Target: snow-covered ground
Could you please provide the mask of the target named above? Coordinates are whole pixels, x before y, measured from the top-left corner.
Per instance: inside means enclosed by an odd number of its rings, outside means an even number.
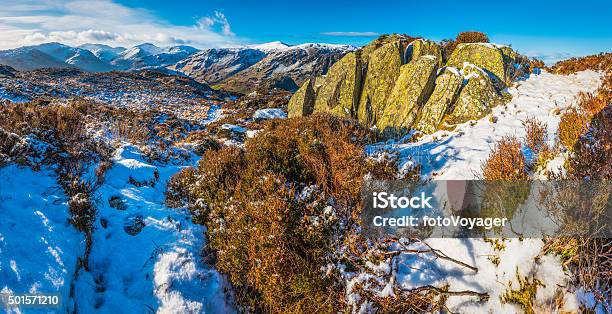
[[[569,76],[556,75],[544,72],[539,75],[531,75],[528,79],[518,82],[518,87],[509,88],[508,92],[512,94],[513,98],[508,104],[494,108],[492,114],[497,120],[486,118],[476,121],[461,124],[453,131],[440,131],[424,136],[414,143],[399,143],[393,140],[369,146],[367,149],[370,154],[375,154],[380,151],[388,150],[397,152],[403,163],[399,166],[405,169],[409,169],[416,164],[421,165],[423,178],[434,178],[438,180],[471,179],[477,178],[480,171],[481,164],[488,156],[495,143],[505,136],[516,136],[520,138],[526,135],[522,122],[528,118],[533,117],[548,124],[549,141],[553,142],[560,119],[560,113],[575,102],[576,95],[580,92],[591,92],[599,87],[601,80],[601,74],[593,71],[585,71]]]
[[[276,118],[283,119],[287,118],[287,115],[282,109],[278,108],[267,108],[265,109],[260,109],[256,111],[253,115],[253,118],[256,120],[275,119]]]
[[[46,168],[36,173],[29,168],[10,165],[0,169],[0,293],[61,293],[64,306],[68,305],[67,299],[70,293],[70,286],[77,264],[78,257],[82,256],[85,248],[84,236],[69,224],[68,199],[61,187],[57,184],[55,172]]]
[[[567,291],[570,274],[564,270],[558,257],[550,255],[540,256],[544,242],[540,239],[507,239],[502,241],[504,248],[496,251],[493,244],[480,239],[430,238],[426,243],[453,258],[479,268],[477,272],[448,261],[437,259],[431,254],[403,254],[398,257],[396,279],[403,288],[413,288],[426,285],[444,286],[448,283],[450,291],[472,290],[478,292],[489,292],[490,298],[485,303],[472,296],[451,296],[447,303],[451,311],[463,313],[516,313],[521,311],[517,304],[502,303],[502,297],[508,290],[518,290],[520,286],[517,276],[533,276],[545,285],[538,288],[534,308],[538,312],[552,312],[557,288],[564,292],[564,310],[577,312],[579,304],[592,304],[592,295]],[[505,136],[512,135],[522,138],[526,133],[521,122],[530,116],[547,123],[550,142],[554,141],[560,118],[559,112],[574,104],[576,95],[581,91],[594,91],[600,85],[601,73],[586,70],[573,75],[563,76],[546,73],[534,75],[508,90],[514,97],[506,106],[494,107],[493,114],[497,121],[487,118],[459,125],[454,131],[439,131],[433,134],[424,136],[414,143],[390,141],[373,145],[367,148],[368,153],[375,156],[385,151],[399,154],[402,168],[408,169],[419,163],[422,167],[422,177],[438,180],[467,180],[479,178],[482,163],[488,156],[495,142]],[[352,278],[351,284],[362,281],[366,276]],[[389,265],[376,265],[376,268],[391,269]],[[557,157],[555,165],[562,165],[562,158]],[[603,313],[603,307],[597,309]],[[498,266],[493,261],[499,262]]]
[[[184,209],[170,209],[164,205],[166,181],[184,166],[172,165],[154,165],[145,160],[138,148],[126,145],[117,150],[113,159],[114,165],[106,174],[106,181],[97,191],[98,218],[89,261],[90,272],[82,272],[76,286],[78,310],[82,313],[105,312],[126,312],[139,313],[157,311],[161,313],[174,313],[227,312],[231,310],[226,303],[224,292],[224,280],[218,272],[202,262],[201,250],[204,246],[204,227],[192,223],[190,213]]]

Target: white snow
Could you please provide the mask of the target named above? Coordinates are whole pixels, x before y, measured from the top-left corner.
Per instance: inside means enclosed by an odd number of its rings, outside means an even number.
[[[283,49],[290,47],[291,46],[280,41],[274,41],[272,42],[271,42],[260,44],[251,45],[247,46],[248,48],[261,50],[264,51],[274,50]]]
[[[55,174],[52,170],[44,169],[38,172],[14,165],[10,165],[0,169],[0,291],[13,293],[56,292],[61,294],[65,305],[69,295],[71,282],[77,263],[77,258],[84,253],[84,236],[68,223],[69,215],[66,197],[61,187],[57,185]]]
[[[222,129],[229,130],[233,132],[240,133],[244,133],[248,130],[247,129],[241,126],[226,123],[221,126]]]
[[[565,302],[564,311],[577,311],[580,303],[592,307],[587,301],[592,299],[592,294],[566,291],[571,275],[561,266],[561,261],[556,255],[542,255],[543,240],[539,239],[513,239],[501,240],[506,247],[496,252],[492,244],[481,239],[431,238],[424,242],[453,258],[479,268],[477,272],[445,260],[437,259],[431,254],[401,254],[398,258],[397,282],[403,287],[408,289],[426,285],[442,286],[448,284],[451,291],[470,290],[478,292],[488,292],[490,296],[486,302],[480,302],[474,297],[449,297],[447,304],[451,311],[463,313],[516,313],[521,311],[517,304],[501,303],[501,298],[507,291],[520,289],[517,274],[524,278],[534,276],[547,286],[538,288],[534,308],[535,312],[549,312],[554,310],[554,300],[557,289],[561,289]],[[488,156],[495,142],[506,136],[524,137],[525,133],[522,121],[531,116],[547,123],[550,144],[554,141],[560,118],[554,109],[564,110],[575,103],[575,96],[581,91],[592,92],[599,86],[601,73],[585,70],[574,75],[564,76],[545,73],[534,75],[506,90],[514,97],[509,104],[493,108],[493,116],[498,117],[495,124],[487,118],[462,124],[452,131],[440,131],[423,137],[413,143],[392,140],[369,146],[366,151],[375,158],[387,154],[398,154],[401,161],[400,169],[408,169],[419,163],[422,167],[421,177],[442,180],[456,180],[475,179],[479,177],[481,164]],[[546,165],[549,171],[560,171],[564,160],[564,156],[558,156]],[[366,274],[360,274],[348,283],[357,281]],[[349,303],[357,304],[355,300],[349,299]],[[499,261],[499,265],[494,265],[493,260]]]
[[[258,120],[273,119],[277,118],[279,119],[283,119],[287,118],[287,115],[282,109],[278,108],[268,108],[264,109],[260,109],[255,112],[253,116],[254,119]]]
[[[372,145],[366,148],[369,154],[376,154],[391,150],[396,151],[401,159],[401,168],[407,169],[415,164],[420,164],[422,168],[422,176],[426,178],[432,177],[441,180],[464,179],[476,179],[480,171],[481,164],[488,156],[494,144],[504,136],[516,136],[520,138],[525,137],[525,132],[522,122],[530,116],[547,123],[549,140],[552,145],[561,116],[552,113],[556,107],[562,111],[571,105],[575,105],[576,95],[581,91],[592,92],[599,86],[601,74],[593,71],[585,71],[569,76],[556,75],[544,72],[539,75],[531,75],[527,80],[517,82],[518,86],[506,89],[514,97],[507,105],[493,108],[492,116],[497,117],[497,122],[493,123],[487,118],[458,125],[454,131],[438,131],[430,135],[426,135],[413,143],[405,143],[393,140]]]
[[[98,217],[90,258],[90,272],[81,274],[75,288],[80,312],[130,312],[134,313],[154,311],[161,313],[204,313],[231,312],[224,293],[225,280],[214,268],[203,263],[200,249],[205,245],[204,227],[192,223],[190,214],[185,208],[173,209],[166,207],[164,193],[167,180],[184,166],[159,164],[155,165],[147,162],[138,148],[126,144],[117,150],[113,159],[114,165],[106,174],[106,182],[97,190],[98,206]],[[111,207],[110,198],[120,199],[123,204],[122,208]],[[143,229],[129,234],[125,226],[138,225]],[[139,186],[130,183],[130,177],[149,184]],[[191,160],[187,165],[193,164],[196,160]]]

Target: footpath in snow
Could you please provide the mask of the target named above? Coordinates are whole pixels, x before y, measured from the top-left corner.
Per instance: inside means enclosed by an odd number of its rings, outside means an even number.
[[[400,168],[409,169],[416,164],[420,164],[423,178],[434,178],[438,180],[448,180],[475,179],[480,172],[481,163],[487,158],[495,143],[505,136],[516,136],[520,138],[526,134],[522,124],[527,118],[531,117],[547,123],[549,139],[552,143],[557,130],[560,119],[560,113],[575,102],[575,98],[579,92],[592,92],[599,87],[601,80],[601,74],[593,71],[585,71],[569,76],[556,75],[544,72],[539,75],[531,75],[528,79],[518,82],[518,87],[509,88],[508,92],[512,94],[513,98],[507,105],[493,108],[492,116],[498,119],[494,123],[488,118],[461,124],[453,131],[438,131],[430,135],[424,136],[414,143],[397,143],[393,140],[369,146],[366,151],[371,154],[386,150],[398,152],[401,162]]]
[[[116,151],[113,160],[114,165],[105,175],[106,181],[97,191],[98,217],[89,262],[90,272],[82,272],[76,287],[78,310],[82,313],[118,313],[122,312],[139,313],[153,312],[164,313],[218,313],[231,311],[225,300],[223,277],[212,267],[202,262],[201,250],[205,243],[203,227],[192,223],[190,213],[185,209],[172,209],[164,206],[166,184],[170,177],[184,167],[175,165],[157,165],[147,162],[139,150],[135,146],[126,145]]]

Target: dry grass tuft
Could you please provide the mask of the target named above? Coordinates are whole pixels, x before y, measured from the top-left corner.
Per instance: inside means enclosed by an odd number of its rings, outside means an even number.
[[[558,130],[558,135],[560,143],[564,145],[567,148],[571,150],[578,140],[581,134],[583,134],[586,130],[588,121],[588,117],[583,112],[578,110],[574,108],[569,108],[561,117]]]
[[[518,139],[514,137],[505,137],[498,141],[495,145],[487,160],[482,165],[483,178],[486,180],[526,180],[528,177],[525,167],[525,159],[521,149],[521,145]]]
[[[538,154],[544,150],[545,150],[547,137],[547,124],[536,119],[531,117],[526,119],[523,123],[526,132],[525,141],[526,145],[535,153]]]

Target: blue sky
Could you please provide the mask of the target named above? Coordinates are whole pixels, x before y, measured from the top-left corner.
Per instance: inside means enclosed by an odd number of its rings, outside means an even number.
[[[129,45],[144,41],[165,45],[185,43],[199,47],[232,46],[281,40],[290,44],[310,42],[344,43],[361,45],[384,33],[404,33],[438,40],[453,37],[462,30],[478,30],[486,32],[494,42],[510,44],[522,52],[534,56],[540,55],[549,58],[564,58],[570,55],[582,55],[612,50],[612,2],[603,0],[565,1],[379,1],[356,1],[312,0],[308,1],[200,0],[175,1],[161,0],[49,0],[43,1],[1,0],[7,4],[0,7],[0,35],[0,41],[4,40],[4,45],[17,45],[53,40],[76,44],[86,41],[98,41],[113,45]],[[10,40],[10,35],[21,36],[23,40]]]

